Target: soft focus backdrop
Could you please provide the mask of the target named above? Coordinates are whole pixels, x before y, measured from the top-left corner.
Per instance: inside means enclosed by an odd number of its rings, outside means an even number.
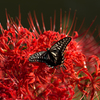
[[[56,10],[56,30],[60,29],[59,28],[59,20],[60,10],[61,8],[64,16],[64,11],[67,11],[67,15],[70,7],[71,9],[71,18],[73,18],[74,11],[77,10],[77,14],[76,15],[78,19],[77,21],[77,25],[76,30],[78,29],[81,24],[82,21],[84,17],[86,18],[85,22],[83,26],[83,28],[87,29],[92,21],[95,17],[97,14],[97,18],[91,29],[91,32],[96,25],[100,25],[100,0],[1,0],[0,3],[0,21],[4,28],[6,28],[6,24],[5,7],[12,18],[13,16],[14,20],[17,15],[18,17],[18,7],[20,4],[21,11],[22,25],[27,28],[29,28],[29,25],[27,19],[29,11],[31,12],[32,16],[33,17],[34,17],[33,12],[35,10],[40,26],[42,25],[41,20],[41,12],[43,12],[45,25],[47,30],[49,29],[50,25],[50,15],[52,18],[54,14],[54,10]],[[97,31],[95,34],[98,33],[98,28]]]

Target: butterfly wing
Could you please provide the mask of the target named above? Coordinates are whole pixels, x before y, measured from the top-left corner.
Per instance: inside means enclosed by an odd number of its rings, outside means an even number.
[[[35,61],[40,62],[44,62],[48,64],[49,61],[50,63],[54,61],[53,60],[50,55],[49,52],[49,50],[46,51],[44,51],[38,52],[30,56],[29,59],[30,62],[37,62]]]
[[[62,59],[60,59],[63,55],[63,53],[66,47],[69,43],[71,41],[71,37],[66,37],[62,39],[53,45],[50,49],[50,51],[55,61],[56,64],[57,62],[58,61]]]
[[[29,59],[30,62],[34,62],[38,61],[39,62],[43,62],[43,60],[46,54],[46,51],[40,51],[42,52],[38,52],[30,56]]]
[[[54,64],[53,60],[54,61],[52,57],[49,52],[51,51],[48,50],[46,51],[44,51],[38,52],[34,54],[29,57],[29,62],[43,62],[47,64],[48,66],[53,68],[55,64]]]
[[[60,50],[61,52],[62,53],[63,53],[66,47],[69,43],[71,41],[71,37],[66,37],[60,40],[51,47],[50,50],[51,52],[55,50]]]
[[[35,61],[39,62],[43,62],[46,63],[49,67],[53,67],[59,65],[60,65],[63,60],[63,53],[66,47],[71,40],[71,37],[66,37],[62,39],[56,43],[49,49],[46,50],[48,51],[44,51],[38,52],[30,56],[29,59],[30,62],[37,62]]]

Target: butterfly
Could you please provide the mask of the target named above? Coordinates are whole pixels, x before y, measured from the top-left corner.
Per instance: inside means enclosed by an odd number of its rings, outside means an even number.
[[[68,45],[72,38],[70,37],[66,37],[62,39],[55,43],[50,49],[48,48],[47,47],[47,51],[44,51],[38,52],[34,54],[29,57],[29,62],[42,62],[47,64],[45,65],[49,65],[47,66],[54,68],[54,66],[61,65],[64,61],[64,54],[63,54],[66,47]]]

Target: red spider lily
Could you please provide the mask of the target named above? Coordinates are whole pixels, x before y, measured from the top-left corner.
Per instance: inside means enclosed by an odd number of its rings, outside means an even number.
[[[84,19],[78,31],[75,31],[76,22],[75,18],[76,12],[75,12],[72,23],[68,32],[67,31],[69,23],[70,14],[70,10],[69,12],[67,24],[65,26],[66,20],[66,14],[65,12],[64,19],[64,24],[62,28],[62,11],[60,11],[60,28],[59,32],[55,32],[56,13],[54,13],[54,23],[52,28],[52,19],[50,19],[51,27],[49,31],[46,31],[46,30],[44,22],[43,15],[42,13],[42,18],[43,28],[44,32],[42,32],[39,26],[35,11],[34,14],[35,19],[39,33],[38,33],[34,24],[30,13],[29,12],[29,17],[28,19],[30,26],[29,30],[21,25],[21,15],[19,10],[19,13],[18,24],[12,19],[10,17],[7,13],[7,11],[6,10],[7,26],[7,30],[4,30],[1,24],[0,23],[0,28],[2,33],[0,36],[0,99],[3,100],[57,100],[71,100],[75,98],[77,98],[81,100],[84,98],[91,100],[95,98],[99,98],[100,82],[100,61],[97,55],[99,56],[100,49],[99,48],[98,43],[95,42],[96,36],[94,40],[93,38],[93,34],[95,30],[94,30],[89,37],[87,34],[90,28],[94,22],[96,18],[94,20],[86,31],[80,35],[78,33],[80,30],[84,22]],[[59,66],[55,66],[55,68],[49,68],[45,63],[41,63],[37,62],[32,63],[28,61],[29,57],[33,54],[40,51],[46,51],[46,48],[49,48],[58,41],[63,38],[67,36],[71,33],[72,30],[72,41],[68,44],[64,53],[64,65],[67,69],[59,68]],[[80,98],[77,97],[81,94]]]

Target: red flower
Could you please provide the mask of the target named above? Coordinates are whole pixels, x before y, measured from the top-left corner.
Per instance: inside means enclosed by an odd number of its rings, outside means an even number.
[[[30,26],[29,30],[21,25],[21,17],[19,12],[18,25],[17,25],[13,19],[10,18],[6,11],[7,23],[7,30],[3,29],[2,25],[0,25],[1,30],[2,34],[0,36],[0,99],[11,100],[15,99],[22,100],[72,100],[73,98],[77,98],[81,100],[84,97],[90,100],[93,100],[94,98],[98,98],[98,92],[100,89],[100,77],[99,79],[100,73],[100,61],[97,55],[99,56],[99,52],[100,52],[98,45],[95,41],[92,36],[94,32],[94,30],[89,37],[87,34],[94,21],[92,22],[90,26],[85,32],[80,35],[78,33],[82,26],[82,24],[78,31],[75,31],[76,22],[75,17],[76,11],[73,18],[72,24],[68,32],[67,31],[70,16],[70,12],[69,12],[67,24],[65,26],[66,17],[66,13],[65,13],[63,29],[62,31],[62,12],[61,10],[60,19],[60,32],[55,32],[55,12],[53,28],[52,27],[52,18],[51,21],[51,29],[48,31],[46,31],[43,16],[42,14],[42,20],[44,32],[41,31],[37,20],[35,12],[34,11],[34,15],[37,26],[39,33],[38,33],[32,20],[31,14],[29,12],[29,17],[28,19]],[[58,41],[63,38],[67,36],[70,34],[73,26],[72,37],[71,35],[72,39],[71,41],[66,48],[64,52],[64,63],[63,63],[66,68],[67,69],[59,68],[59,66],[55,66],[55,68],[50,68],[44,63],[34,62],[32,63],[28,61],[29,57],[33,54],[40,51],[46,51],[46,48],[49,48]],[[81,98],[78,98],[78,95],[81,95]]]

